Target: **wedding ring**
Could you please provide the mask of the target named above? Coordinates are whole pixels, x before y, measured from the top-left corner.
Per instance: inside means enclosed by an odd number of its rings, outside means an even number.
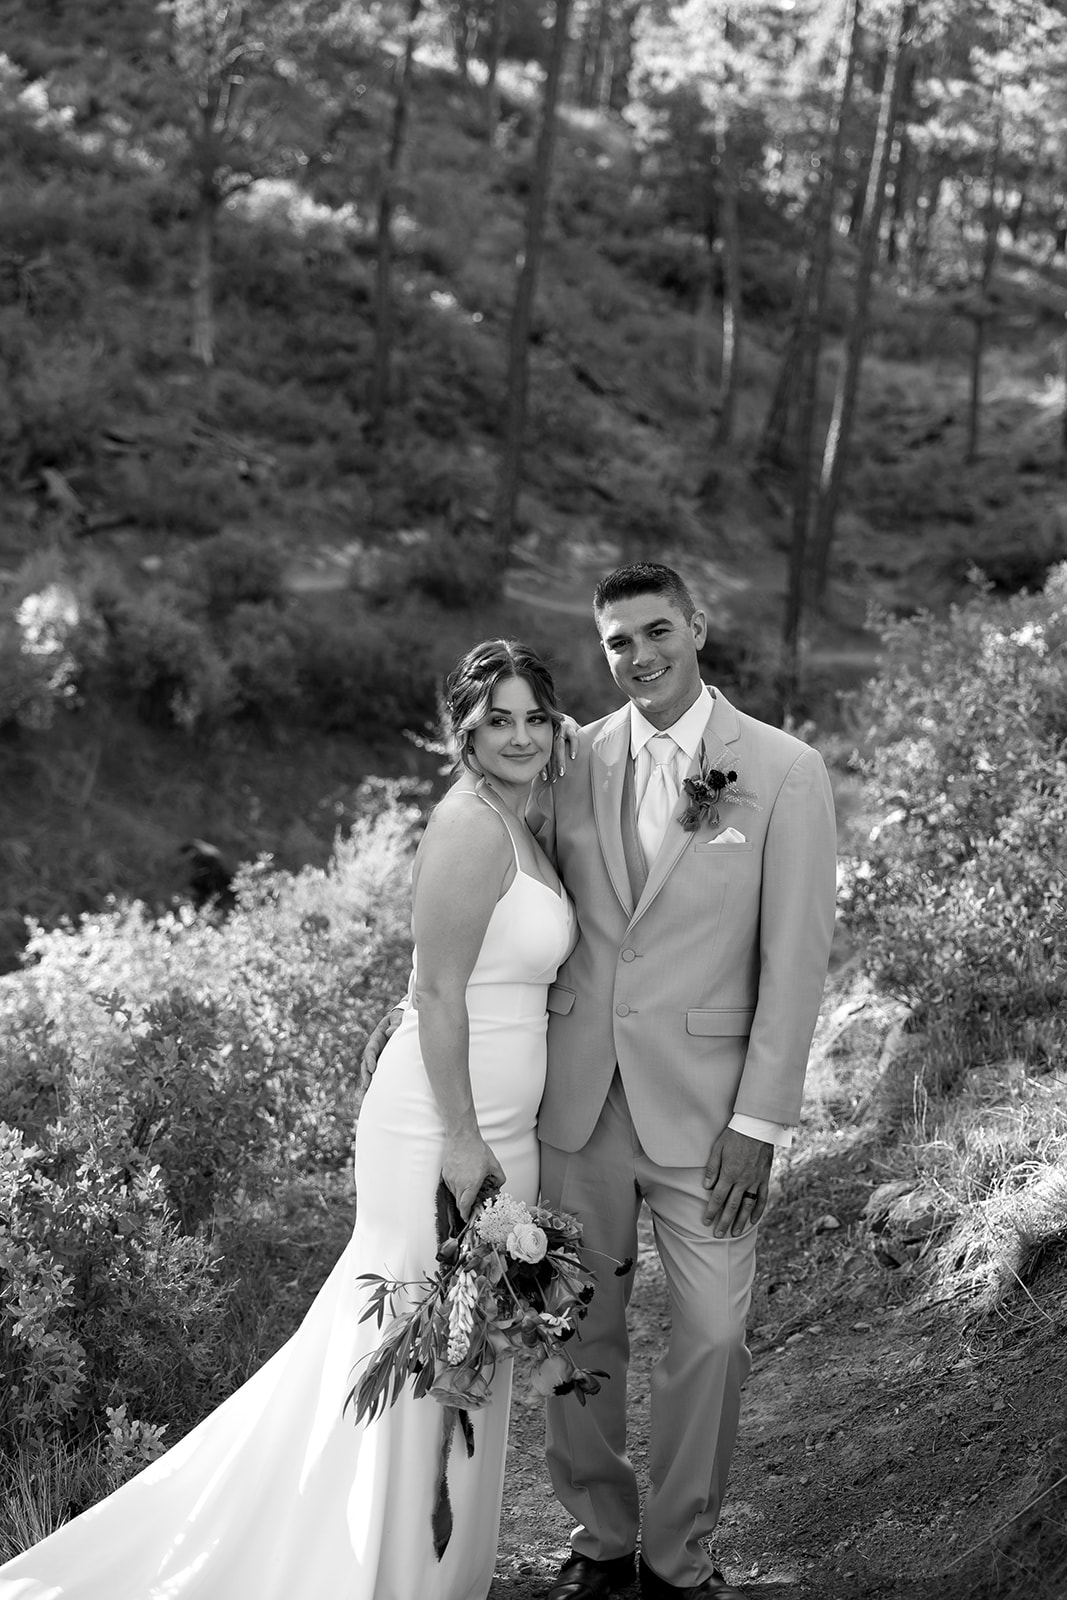
[[[743,1195],[743,1199],[748,1200],[755,1200],[759,1198],[758,1191],[744,1191]]]

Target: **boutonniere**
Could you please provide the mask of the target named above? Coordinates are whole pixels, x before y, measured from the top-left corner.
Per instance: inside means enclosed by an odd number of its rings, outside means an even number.
[[[721,801],[760,810],[754,793],[737,787],[737,771],[714,768],[709,765],[706,749],[702,741],[700,752],[698,774],[684,779],[683,790],[689,798],[687,807],[680,819],[682,828],[687,832],[694,832],[704,823],[717,824],[719,820],[718,807]]]

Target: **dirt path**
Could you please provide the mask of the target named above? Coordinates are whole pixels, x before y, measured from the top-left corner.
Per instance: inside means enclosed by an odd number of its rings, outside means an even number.
[[[863,1235],[859,1214],[870,1190],[884,1177],[861,1157],[842,1155],[797,1182],[788,1176],[765,1223],[750,1328],[753,1370],[745,1391],[740,1439],[716,1543],[716,1558],[728,1577],[758,1600],[918,1600],[918,1595],[960,1600],[975,1593],[976,1561],[999,1523],[1010,1519],[1028,1455],[1064,1385],[1063,1352],[1050,1346],[1048,1364],[1010,1360],[1001,1349],[967,1347],[941,1308],[918,1312],[898,1274],[877,1265]],[[498,1575],[490,1600],[533,1600],[542,1594],[567,1550],[568,1521],[551,1496],[541,1456],[541,1404],[516,1391]],[[639,1256],[632,1307],[631,1450],[639,1475],[645,1470],[650,1372],[669,1326],[668,1302],[649,1232]]]

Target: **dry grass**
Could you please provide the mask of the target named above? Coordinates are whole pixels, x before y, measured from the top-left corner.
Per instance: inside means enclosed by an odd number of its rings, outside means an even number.
[[[910,1181],[944,1201],[944,1213],[958,1220],[924,1256],[916,1288],[921,1303],[957,1305],[971,1329],[994,1317],[1047,1326],[1067,1326],[1067,1306],[1041,1304],[1040,1280],[1067,1252],[1067,1071],[1033,1075],[1019,1058],[970,1061],[952,1034],[912,1035],[906,1032],[907,1008],[873,991],[866,982],[846,973],[828,991],[812,1051],[804,1117],[803,1157],[809,1160],[833,1145],[863,1143],[886,1176]]]
[[[0,1563],[7,1561],[55,1531],[77,1513],[118,1488],[129,1474],[115,1471],[109,1464],[106,1449],[101,1440],[91,1446],[77,1445],[42,1448],[26,1447],[14,1460],[4,1461],[0,1474]]]

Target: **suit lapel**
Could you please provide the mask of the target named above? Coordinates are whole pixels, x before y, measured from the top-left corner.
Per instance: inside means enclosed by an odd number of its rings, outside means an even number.
[[[630,720],[627,706],[610,719],[594,743],[591,751],[590,770],[594,816],[602,854],[615,892],[624,910],[630,915],[634,906],[623,840],[622,824],[624,791],[630,746]]]
[[[683,790],[661,847],[649,870],[647,879],[634,911],[634,921],[644,912],[662,888],[683,854],[692,836],[681,827],[681,819],[690,799]],[[703,734],[704,753],[709,767],[729,765],[731,758],[728,747],[738,740],[740,733],[740,722],[734,707],[716,690],[711,713]],[[700,755],[699,750],[686,774],[691,777],[699,771]]]

